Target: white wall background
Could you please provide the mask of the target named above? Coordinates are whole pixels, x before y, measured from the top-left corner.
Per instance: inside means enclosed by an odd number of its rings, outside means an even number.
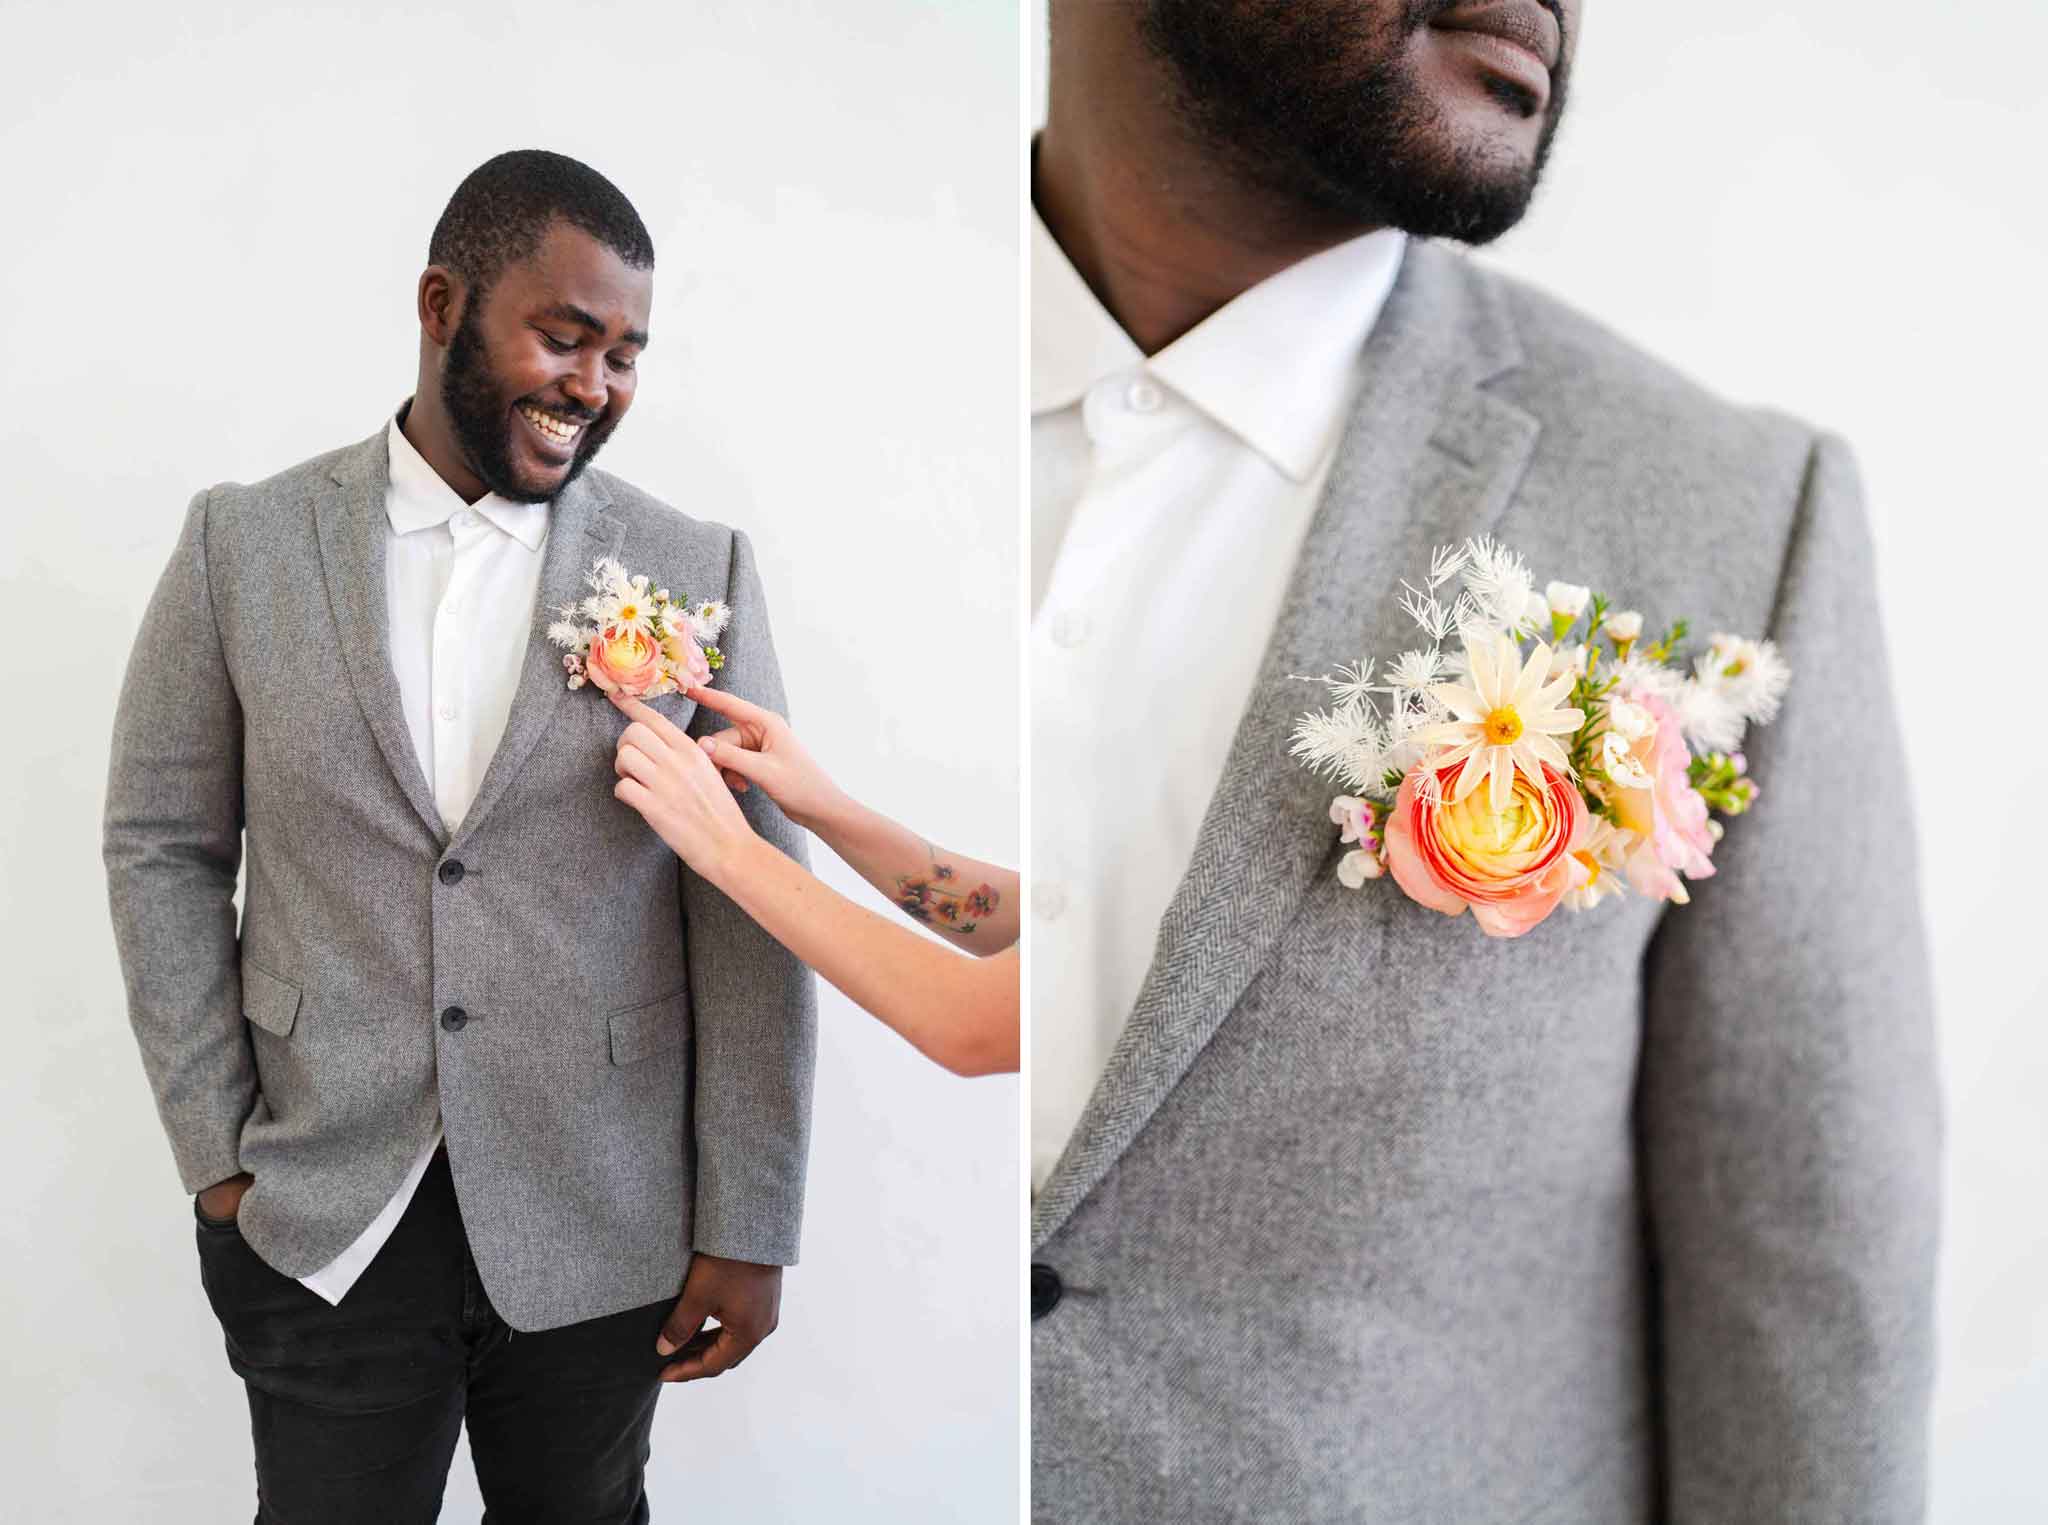
[[[2029,1525],[2048,1516],[2048,1479],[2038,1457],[2048,1418],[2048,966],[2041,953],[2033,803],[2048,792],[2048,708],[2032,697],[2031,664],[2040,646],[2041,569],[2048,564],[2048,296],[2048,199],[2039,194],[2048,115],[2039,62],[2048,54],[2048,9],[2031,0],[1935,7],[1898,0],[1794,0],[1766,7],[1590,3],[1566,122],[1532,216],[1483,258],[1540,283],[1732,398],[1780,406],[1843,433],[1859,452],[1878,538],[1883,592],[1917,803],[1937,983],[1949,1135],[1931,1517],[1936,1525]],[[1034,109],[1043,112],[1043,0],[1033,0]]]
[[[601,463],[691,513],[744,526],[757,547],[799,732],[853,792],[960,852],[1018,861],[1019,19],[1015,0],[690,0],[689,5],[373,4],[8,5],[8,88],[0,112],[7,234],[0,242],[1,585],[16,659],[0,679],[1,970],[0,1156],[8,1160],[0,1436],[11,1519],[206,1523],[254,1513],[247,1409],[199,1283],[190,1219],[127,1026],[98,852],[112,708],[133,631],[194,489],[255,478],[372,432],[413,386],[413,290],[433,221],[463,173],[505,147],[548,146],[592,162],[636,201],[659,250],[650,348],[635,409]],[[664,1391],[649,1482],[657,1519],[951,1522],[1014,1520],[1020,1480],[1018,1084],[951,1078],[825,988],[803,1263],[787,1275],[781,1330],[736,1374]],[[465,1447],[451,1473],[444,1518],[475,1520],[481,1511]],[[869,904],[882,904],[821,848],[821,872]]]

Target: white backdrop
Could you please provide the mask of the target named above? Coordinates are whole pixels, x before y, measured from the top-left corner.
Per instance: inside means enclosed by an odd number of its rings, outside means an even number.
[[[199,1283],[190,1219],[127,1026],[98,849],[108,738],[122,661],[192,492],[220,480],[250,481],[372,432],[411,388],[417,359],[413,291],[433,222],[462,174],[506,147],[546,146],[592,162],[635,200],[658,246],[652,333],[636,406],[600,463],[691,513],[745,527],[756,545],[798,732],[851,791],[957,851],[1014,863],[1020,854],[1017,601],[1020,22],[1015,0],[691,0],[688,5],[369,4],[61,5],[8,5],[9,88],[0,112],[8,229],[0,244],[0,437],[7,485],[0,572],[16,658],[3,676],[0,823],[7,844],[0,935],[9,1058],[0,1069],[0,1150],[9,1161],[0,1432],[11,1519],[209,1523],[253,1514],[248,1411]],[[1018,1083],[950,1077],[825,987],[803,1262],[787,1275],[780,1331],[737,1373],[663,1392],[649,1484],[657,1519],[1006,1522],[1020,1489]],[[476,1520],[480,1509],[465,1447],[452,1470],[444,1518]],[[869,904],[883,904],[820,847],[820,872]]]
[[[2031,0],[1937,7],[1897,0],[1793,0],[1767,8],[1590,2],[1565,126],[1532,216],[1481,257],[1541,284],[1734,399],[1776,405],[1843,433],[1859,452],[1878,538],[1884,600],[1916,794],[1939,1003],[1948,1143],[1932,1508],[1934,1525],[2029,1525],[2048,1516],[2048,1479],[2038,1459],[2048,1415],[2048,963],[2040,953],[2030,804],[2048,789],[2048,708],[2033,701],[2026,671],[2039,638],[2039,569],[2048,563],[2048,441],[2041,356],[2048,352],[2048,205],[2038,190],[2048,111],[2039,65],[2048,48],[2048,9]],[[1034,109],[1043,112],[1043,8],[1033,0]]]

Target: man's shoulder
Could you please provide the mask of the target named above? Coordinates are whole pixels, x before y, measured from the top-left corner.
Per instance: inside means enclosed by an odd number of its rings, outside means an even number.
[[[1772,407],[1737,402],[1723,396],[1574,305],[1526,281],[1460,253],[1454,255],[1466,280],[1487,291],[1509,316],[1521,354],[1520,364],[1488,388],[1513,400],[1542,422],[1554,445],[1574,445],[1592,457],[1622,451],[1646,470],[1692,478],[1713,477],[1796,486],[1820,434],[1812,424]]]
[[[337,447],[283,468],[253,482],[222,480],[203,490],[210,512],[226,515],[281,502],[301,501],[323,489],[357,462],[371,441],[363,441]]]
[[[647,491],[610,472],[590,466],[585,475],[604,491],[613,511],[625,520],[630,537],[665,545],[681,544],[729,556],[736,531],[725,523],[689,514]]]

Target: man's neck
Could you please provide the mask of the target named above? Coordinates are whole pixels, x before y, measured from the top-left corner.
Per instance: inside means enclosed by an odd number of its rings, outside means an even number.
[[[1138,58],[1105,58],[1128,22],[1060,49],[1056,33],[1049,117],[1032,154],[1032,198],[1037,212],[1091,291],[1144,353],[1154,354],[1252,286],[1313,254],[1371,230],[1367,225],[1335,225],[1244,181],[1193,136],[1172,106],[1164,64],[1138,49]]]
[[[454,442],[452,429],[422,379],[421,385],[399,419],[400,431],[426,462],[465,503],[473,505],[490,490],[466,465]]]

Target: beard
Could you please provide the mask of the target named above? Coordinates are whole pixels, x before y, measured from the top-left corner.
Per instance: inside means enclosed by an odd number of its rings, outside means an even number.
[[[1340,225],[1372,224],[1479,245],[1498,237],[1522,219],[1540,178],[1564,107],[1568,68],[1554,70],[1547,106],[1505,83],[1487,86],[1503,109],[1528,118],[1541,109],[1545,117],[1534,152],[1459,128],[1431,95],[1406,53],[1411,39],[1454,0],[1397,0],[1371,5],[1341,0],[1146,0],[1139,29],[1147,49],[1168,65],[1175,81],[1176,105],[1185,124],[1242,182],[1279,198],[1311,220]]]
[[[511,502],[532,503],[549,501],[576,479],[609,437],[618,419],[588,423],[562,479],[544,487],[530,484],[521,477],[512,455],[512,409],[521,400],[502,386],[491,363],[476,315],[482,304],[482,292],[465,303],[463,314],[449,345],[442,372],[441,398],[455,438],[466,462],[489,491]],[[547,411],[563,414],[564,404],[548,403]]]

